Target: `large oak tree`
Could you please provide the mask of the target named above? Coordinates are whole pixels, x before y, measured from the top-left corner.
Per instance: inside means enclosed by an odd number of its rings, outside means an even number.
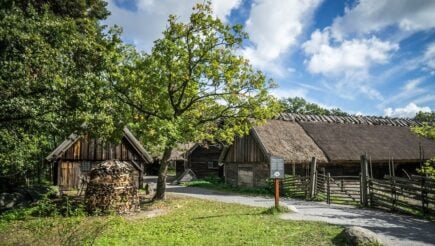
[[[139,55],[134,52],[123,52],[131,55],[124,57],[118,76],[112,78],[114,89],[123,108],[118,112],[124,112],[132,127],[140,131],[147,141],[163,147],[163,155],[158,177],[156,199],[164,199],[168,159],[172,150],[176,144],[206,139],[210,141],[232,141],[234,136],[246,134],[250,128],[277,114],[278,102],[268,94],[268,89],[275,84],[267,80],[264,74],[253,69],[249,62],[237,53],[247,35],[240,25],[231,26],[224,23],[213,15],[210,4],[200,4],[195,7],[187,23],[180,22],[175,15],[169,17],[167,29],[163,33],[163,37],[156,41],[150,54]]]

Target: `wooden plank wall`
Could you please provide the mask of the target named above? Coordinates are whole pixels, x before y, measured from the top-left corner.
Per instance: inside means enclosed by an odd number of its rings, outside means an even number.
[[[264,155],[259,146],[255,138],[251,134],[240,138],[236,138],[234,142],[230,147],[224,162],[228,163],[258,163],[267,162],[267,158]]]
[[[136,160],[140,160],[139,156],[135,149],[131,145],[124,137],[121,143],[116,145],[108,143],[104,143],[103,144],[101,140],[84,137],[79,140],[66,151],[63,155],[62,159],[64,160],[77,161],[81,160],[94,161],[98,161],[114,159],[125,161]]]
[[[202,178],[214,176],[219,176],[219,168],[217,164],[220,154],[222,150],[214,146],[210,146],[207,148],[199,146],[193,151],[189,157],[189,165],[198,178]],[[208,161],[214,161],[217,167],[213,169],[208,168]]]
[[[66,190],[73,188],[75,189],[79,188],[80,178],[80,163],[75,162],[63,161],[58,165],[58,184],[61,189]]]

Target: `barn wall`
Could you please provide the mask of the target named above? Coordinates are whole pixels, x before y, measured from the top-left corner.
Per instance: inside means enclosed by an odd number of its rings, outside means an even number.
[[[121,143],[116,145],[108,143],[102,143],[101,140],[84,137],[77,141],[63,154],[62,158],[63,160],[78,161],[100,161],[114,159],[125,161],[137,160],[141,160],[137,153],[128,141],[124,137]]]
[[[225,159],[225,163],[258,163],[267,162],[267,157],[263,153],[258,143],[255,138],[251,135],[246,135],[248,136],[240,137],[236,138],[234,142],[230,147],[228,151]]]
[[[233,144],[229,148],[225,158],[225,165],[224,169],[225,173],[225,181],[228,185],[246,187],[262,187],[267,186],[266,182],[270,174],[268,159],[264,154],[256,139],[252,135],[236,138]]]
[[[210,146],[207,148],[199,146],[190,154],[189,159],[189,166],[199,179],[206,178],[204,177],[221,176],[222,178],[222,167],[219,167],[218,164],[219,157],[222,150],[215,146]],[[209,168],[209,162],[213,162],[213,168]]]
[[[270,174],[269,167],[269,163],[226,163],[224,168],[225,172],[225,180],[226,184],[233,186],[248,187],[263,187],[267,186],[267,180]]]
[[[175,161],[176,173],[176,177],[179,177],[185,170],[184,164],[184,160],[177,160]]]
[[[56,185],[57,185],[63,190],[69,190],[80,189],[81,187],[82,178],[86,178],[92,168],[96,167],[102,161],[95,161],[91,162],[89,161],[75,161],[61,160],[57,165],[57,181]],[[133,175],[136,181],[135,185],[140,188],[141,184],[140,171],[135,169]],[[82,167],[89,165],[89,169],[82,170]]]

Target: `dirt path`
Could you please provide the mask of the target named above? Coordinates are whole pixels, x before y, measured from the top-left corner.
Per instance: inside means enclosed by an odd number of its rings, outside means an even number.
[[[401,246],[402,245],[410,245],[414,246],[421,245],[435,245],[435,223],[422,220],[407,216],[369,209],[359,209],[351,206],[341,205],[327,205],[326,203],[305,201],[293,199],[282,199],[281,201],[296,208],[297,212],[281,215],[281,219],[292,220],[299,220],[320,221],[345,226],[355,225],[363,227],[376,232],[387,245]],[[266,207],[271,207],[274,203],[273,198],[269,197],[258,197],[239,195],[199,188],[168,185],[168,192],[187,195],[193,197],[230,203],[236,203],[253,206]]]

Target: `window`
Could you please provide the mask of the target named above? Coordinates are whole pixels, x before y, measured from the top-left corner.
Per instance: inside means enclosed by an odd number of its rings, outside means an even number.
[[[209,161],[207,162],[208,166],[208,169],[217,169],[219,168],[218,161]]]
[[[91,167],[91,162],[89,161],[85,161],[81,162],[80,166],[80,170],[83,172],[85,172],[90,171]]]

